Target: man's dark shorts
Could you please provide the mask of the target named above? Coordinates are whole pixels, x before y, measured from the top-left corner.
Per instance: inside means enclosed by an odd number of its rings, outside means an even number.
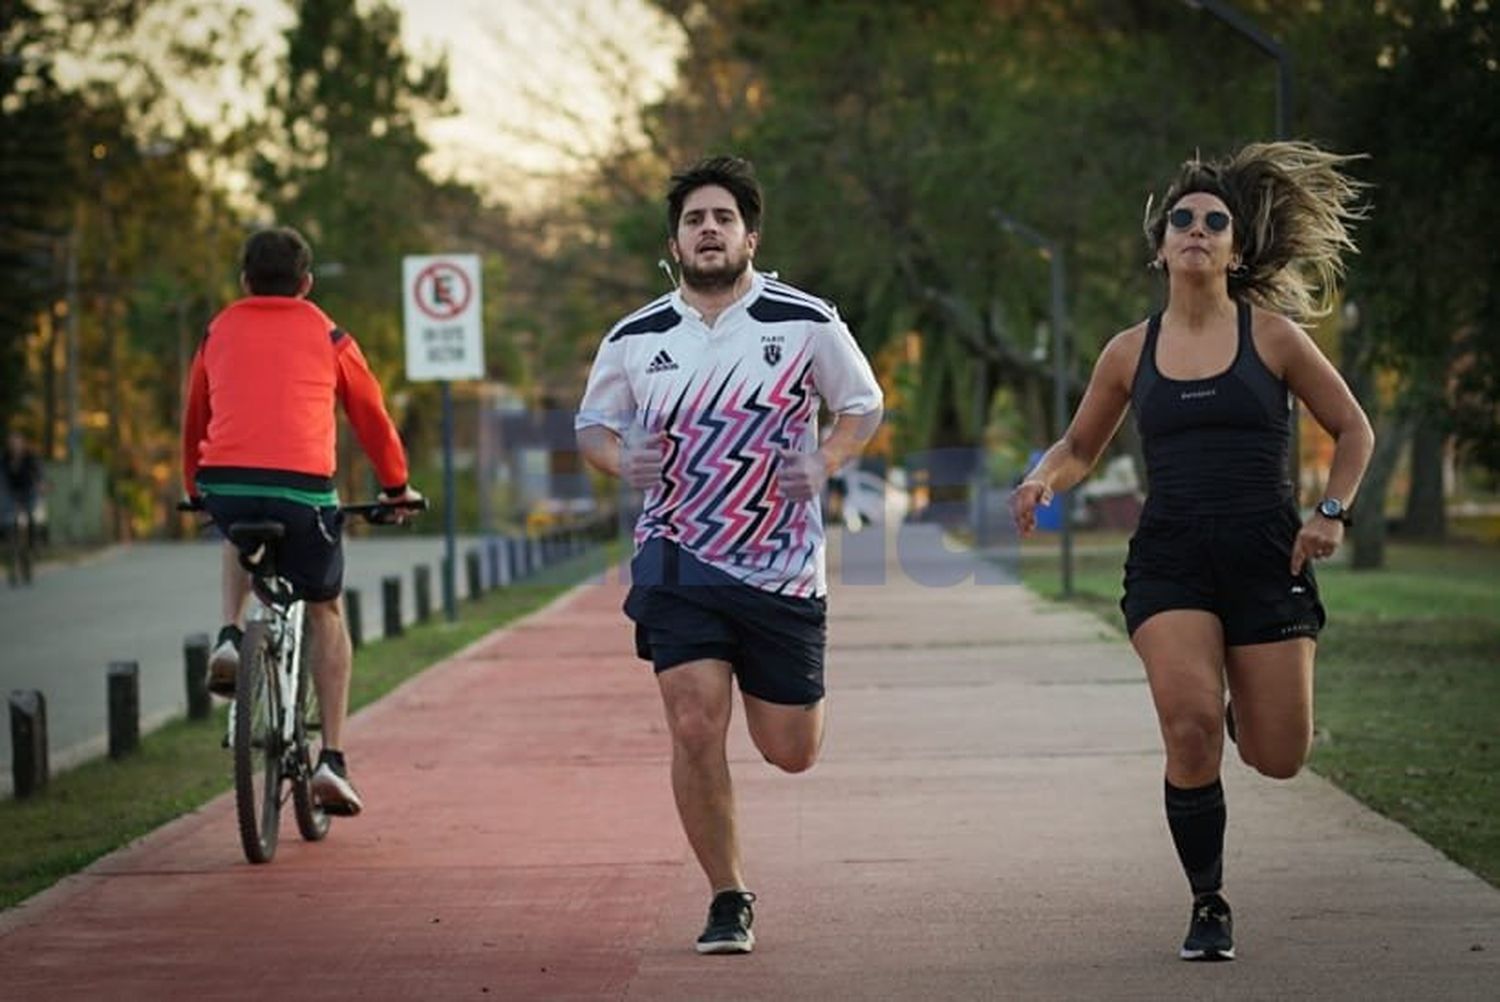
[[[1144,514],[1129,547],[1121,605],[1130,634],[1156,613],[1176,609],[1198,609],[1214,613],[1222,622],[1226,646],[1261,644],[1299,637],[1315,638],[1327,619],[1310,561],[1295,577],[1290,570],[1291,549],[1301,525],[1297,512],[1290,505],[1253,516],[1181,518]]]
[[[282,522],[286,527],[286,533],[277,550],[277,564],[280,575],[290,581],[301,597],[310,601],[329,601],[341,594],[344,565],[342,546],[343,515],[337,506],[317,507],[278,498],[207,495],[203,499],[204,507],[227,540],[229,525],[237,521],[270,520]]]
[[[668,540],[648,540],[631,562],[633,584],[623,609],[636,624],[637,656],[652,662],[657,673],[691,661],[713,659],[730,662],[743,692],[774,704],[805,706],[824,698],[824,655],[826,647],[826,599],[784,596],[750,586],[700,561]]]

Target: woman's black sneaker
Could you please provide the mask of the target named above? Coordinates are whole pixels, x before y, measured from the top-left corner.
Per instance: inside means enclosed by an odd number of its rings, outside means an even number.
[[[704,954],[749,953],[753,949],[754,937],[751,927],[753,920],[752,904],[756,899],[754,894],[746,891],[734,889],[719,892],[712,901],[706,926],[696,943],[697,953]]]
[[[1234,959],[1231,910],[1227,901],[1216,891],[1195,896],[1189,931],[1179,954],[1180,959],[1194,961],[1225,961]]]

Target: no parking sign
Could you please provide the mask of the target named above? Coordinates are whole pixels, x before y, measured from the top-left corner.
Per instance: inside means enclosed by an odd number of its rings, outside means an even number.
[[[402,263],[407,367],[407,378],[413,381],[475,379],[484,377],[480,260],[476,254],[405,256]]]

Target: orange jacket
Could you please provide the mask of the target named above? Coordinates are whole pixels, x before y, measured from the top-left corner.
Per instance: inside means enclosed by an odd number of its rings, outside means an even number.
[[[279,474],[294,486],[332,490],[336,461],[335,399],[342,405],[385,490],[393,492],[404,488],[409,476],[405,451],[383,402],[381,389],[353,337],[337,327],[316,305],[302,298],[253,295],[229,305],[214,318],[192,362],[183,430],[183,483],[188,496],[197,496],[200,470],[220,480],[275,483]]]

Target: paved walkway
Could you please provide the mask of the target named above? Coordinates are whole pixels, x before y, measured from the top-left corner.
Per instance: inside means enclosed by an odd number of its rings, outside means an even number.
[[[254,868],[241,861],[228,798],[218,800],[0,918],[0,997],[22,999],[386,999],[627,1000],[1354,999],[1495,999],[1500,996],[1500,893],[1312,775],[1277,784],[1232,766],[1226,773],[1231,815],[1227,891],[1236,908],[1240,961],[1205,967],[1174,959],[1187,918],[1186,893],[1161,817],[1158,738],[1133,653],[1089,617],[1040,604],[1015,585],[933,585],[969,568],[922,545],[908,547],[902,572],[875,553],[845,554],[847,577],[886,583],[834,586],[828,739],[822,764],[806,775],[782,776],[757,758],[736,721],[732,749],[750,881],[760,896],[755,954],[701,959],[691,950],[708,895],[676,822],[667,777],[667,741],[648,668],[631,658],[618,581],[591,584],[517,627],[488,637],[356,717],[348,746],[370,809],[315,846],[298,842],[289,819],[275,863]]]

